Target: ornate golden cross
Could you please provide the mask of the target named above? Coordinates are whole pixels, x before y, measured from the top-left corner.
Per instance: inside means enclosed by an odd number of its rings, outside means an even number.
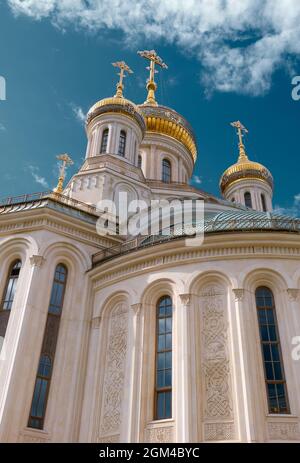
[[[113,66],[119,68],[120,70],[121,71],[117,74],[120,76],[119,82],[117,84],[117,92],[115,96],[115,97],[122,98],[123,98],[123,90],[124,88],[123,81],[126,76],[125,72],[129,73],[127,74],[132,74],[133,72],[130,68],[125,62],[126,61],[120,61],[118,62],[112,63]]]
[[[63,191],[63,186],[66,174],[66,171],[67,167],[74,164],[73,160],[69,157],[69,155],[65,153],[65,154],[58,155],[57,158],[61,162],[59,168],[59,177],[57,186],[53,191],[61,194]]]
[[[235,121],[237,122],[232,122],[231,125],[232,126],[237,129],[237,133],[239,138],[239,144],[242,145],[243,145],[243,132],[248,133],[248,131],[243,125],[240,121]]]
[[[238,162],[244,162],[248,160],[248,159],[247,155],[245,151],[245,147],[243,141],[243,136],[244,136],[243,132],[248,133],[248,131],[243,125],[240,121],[236,121],[231,123],[231,126],[237,129],[237,133],[239,140],[239,157]]]
[[[164,69],[168,69],[168,67],[163,61],[157,54],[155,50],[145,50],[143,51],[138,51],[138,54],[142,57],[150,61],[150,67],[147,67],[148,70],[150,70],[150,74],[149,78],[147,82],[147,86],[148,94],[146,102],[144,104],[152,105],[156,106],[157,104],[155,97],[155,93],[157,86],[154,79],[156,71],[155,70],[155,66],[156,64]]]

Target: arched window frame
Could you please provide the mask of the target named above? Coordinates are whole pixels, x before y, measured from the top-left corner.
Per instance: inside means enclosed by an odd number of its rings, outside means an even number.
[[[172,376],[173,328],[173,305],[172,298],[168,295],[164,295],[157,300],[156,311],[156,335],[155,378],[154,418],[156,420],[168,419],[172,418]]]
[[[261,196],[261,200],[262,208],[263,212],[267,212],[266,198],[264,194],[262,192]]]
[[[126,141],[127,135],[125,130],[121,130],[120,133],[119,140],[118,155],[124,157],[125,157],[126,147]]]
[[[108,141],[109,133],[109,129],[107,128],[105,128],[102,133],[101,141],[100,154],[104,154],[107,153]]]
[[[11,311],[15,297],[17,288],[18,281],[20,273],[22,267],[22,263],[21,259],[15,259],[10,265],[8,270],[7,277],[2,297],[0,308],[0,336],[4,338],[5,336]]]
[[[265,380],[268,409],[270,414],[290,414],[290,412],[284,365],[283,361],[278,323],[276,312],[276,306],[273,292],[268,286],[257,286],[255,293],[255,298],[258,323]]]
[[[68,270],[65,264],[59,263],[55,269],[52,285],[47,317],[39,363],[36,378],[33,394],[28,422],[28,427],[38,429],[43,429],[45,418],[51,382],[59,331],[61,316],[63,308],[67,282],[68,278]],[[46,376],[42,371],[43,359],[48,358],[50,362],[48,374]]]
[[[244,193],[244,197],[245,205],[246,207],[251,208],[253,207],[252,201],[252,197],[251,192],[248,191]]]
[[[162,163],[162,182],[166,183],[170,183],[172,178],[172,165],[170,160],[166,158],[163,158]]]

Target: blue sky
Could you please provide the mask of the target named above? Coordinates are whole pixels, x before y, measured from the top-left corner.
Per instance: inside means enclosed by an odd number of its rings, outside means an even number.
[[[51,0],[1,0],[0,5],[0,75],[5,78],[7,87],[7,101],[0,101],[1,197],[39,191],[54,187],[57,179],[56,155],[67,151],[76,162],[69,172],[69,177],[79,169],[85,155],[86,139],[81,117],[97,100],[114,94],[116,81],[115,70],[111,65],[112,61],[125,60],[135,72],[126,81],[125,97],[141,104],[146,98],[145,82],[147,75],[144,61],[135,53],[139,49],[155,49],[170,67],[157,76],[159,103],[174,108],[188,119],[196,133],[199,149],[199,154],[192,183],[207,191],[219,195],[218,183],[222,172],[237,159],[236,136],[229,122],[240,119],[249,130],[245,141],[248,155],[251,159],[262,163],[270,169],[275,179],[275,191],[274,204],[290,213],[297,213],[300,208],[299,161],[299,126],[300,104],[291,98],[291,78],[300,73],[298,58],[300,54],[300,2],[293,0],[260,0],[259,5],[273,3],[272,18],[267,13],[263,22],[253,7],[260,8],[256,0],[244,0],[250,10],[232,12],[233,4],[241,4],[236,0],[228,0],[232,9],[221,11],[220,0],[198,0],[196,12],[192,0],[187,0],[184,7],[174,0],[160,1],[159,23],[141,8],[152,3],[139,0],[129,2],[134,12],[133,17],[116,1]],[[287,5],[295,7],[290,15]]]

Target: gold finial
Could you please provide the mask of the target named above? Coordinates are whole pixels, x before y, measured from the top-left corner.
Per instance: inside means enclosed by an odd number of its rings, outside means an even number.
[[[155,69],[155,63],[164,69],[168,69],[168,67],[157,54],[155,50],[145,50],[143,51],[138,51],[138,54],[142,57],[150,61],[150,66],[146,69],[150,70],[150,74],[149,78],[147,82],[147,86],[148,94],[147,99],[144,104],[155,106],[157,106],[157,103],[155,99],[155,92],[157,88],[155,81],[155,73],[157,72]]]
[[[117,92],[114,97],[123,98],[123,91],[124,87],[123,83],[123,79],[126,77],[125,72],[129,73],[127,74],[132,74],[133,72],[130,68],[124,61],[122,61],[118,62],[112,63],[113,66],[119,68],[120,70],[121,71],[117,74],[120,76],[119,82],[117,84]]]
[[[244,136],[243,132],[248,133],[248,131],[243,125],[240,121],[236,121],[231,123],[231,126],[237,129],[237,133],[239,140],[239,157],[238,162],[244,161],[249,159],[248,158],[247,155],[245,151],[245,147],[243,141],[243,136]]]
[[[66,168],[69,166],[74,164],[72,160],[69,156],[68,154],[62,154],[57,156],[58,161],[62,161],[59,167],[59,177],[57,186],[53,191],[60,194],[63,192],[63,186],[65,178],[66,172]]]

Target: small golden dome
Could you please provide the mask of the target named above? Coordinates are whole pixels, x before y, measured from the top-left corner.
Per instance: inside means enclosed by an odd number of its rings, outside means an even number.
[[[86,125],[89,125],[93,119],[102,114],[111,112],[124,114],[136,120],[144,134],[146,127],[144,118],[139,108],[134,103],[127,99],[123,97],[119,97],[115,96],[115,97],[106,98],[99,101],[92,106],[88,112],[86,120]]]
[[[240,156],[238,162],[228,168],[223,174],[221,178],[220,185],[221,192],[224,193],[227,188],[233,183],[238,180],[250,178],[251,179],[257,179],[265,181],[273,190],[273,178],[269,170],[261,164],[253,161],[249,160],[245,153]]]
[[[197,156],[197,150],[196,139],[191,126],[182,116],[175,111],[167,107],[159,105],[155,106],[146,104],[138,106],[145,119],[147,132],[154,132],[167,135],[179,141],[187,148],[195,163]]]
[[[244,133],[248,133],[248,131],[240,121],[237,121],[230,124],[233,127],[237,129],[237,133],[239,140],[239,157],[237,163],[229,167],[223,174],[220,181],[220,188],[223,195],[225,190],[231,185],[235,182],[240,181],[244,179],[256,179],[264,181],[273,189],[273,178],[269,170],[261,164],[256,162],[249,160],[247,155],[245,151],[245,147],[243,141]]]

